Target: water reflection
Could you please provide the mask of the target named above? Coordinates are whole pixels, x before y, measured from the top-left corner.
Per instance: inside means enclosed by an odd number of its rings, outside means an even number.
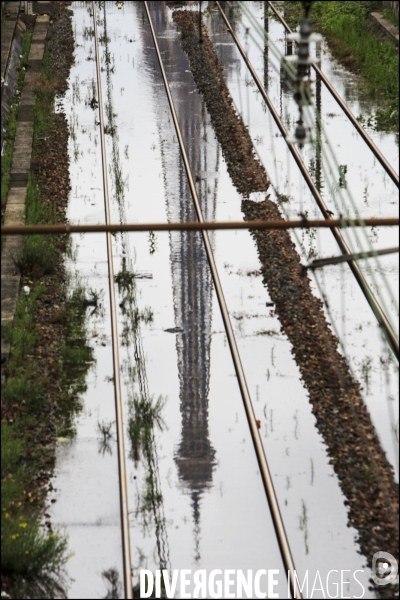
[[[179,393],[182,424],[180,441],[176,449],[175,460],[183,492],[190,495],[194,530],[195,560],[200,560],[201,500],[203,495],[213,484],[213,473],[216,463],[216,454],[209,439],[208,406],[210,367],[212,313],[212,280],[202,238],[198,232],[170,232],[170,250],[174,300],[175,324],[180,331],[176,337],[180,388]],[[215,220],[220,150],[213,134],[203,102],[197,94],[188,94],[188,86],[194,85],[185,78],[185,72],[188,68],[188,61],[177,40],[164,34],[168,29],[168,9],[160,10],[159,3],[150,3],[156,31],[163,34],[159,39],[160,49],[164,57],[174,56],[173,71],[166,66],[176,105],[186,103],[186,111],[179,111],[181,128],[205,220]],[[157,102],[163,173],[167,211],[169,221],[186,221],[197,220],[187,182],[187,178],[173,126],[165,109],[165,102]],[[152,41],[148,31],[142,31],[145,39],[144,47],[152,49]],[[153,72],[157,83],[162,79],[157,67]]]
[[[137,469],[139,461],[144,469],[143,489],[138,491],[134,517],[141,518],[143,529],[154,526],[159,570],[170,569],[168,535],[167,535],[159,468],[159,461],[155,436],[157,430],[162,430],[164,426],[162,415],[164,400],[161,396],[155,401],[150,393],[147,375],[146,361],[141,330],[141,323],[148,324],[153,321],[153,312],[148,306],[142,311],[138,309],[136,280],[139,275],[135,270],[132,255],[136,251],[130,246],[128,235],[121,233],[116,240],[116,245],[120,241],[121,267],[115,278],[118,289],[120,313],[122,317],[121,342],[126,352],[122,365],[128,397],[129,416],[128,429],[131,446],[130,456]],[[120,223],[126,222],[125,190],[127,186],[122,170],[119,149],[119,137],[117,131],[118,116],[114,105],[112,76],[115,72],[115,59],[110,50],[109,45],[111,41],[107,28],[107,10],[114,10],[104,3],[103,7],[102,34],[99,40],[104,49],[102,55],[106,77],[106,110],[107,124],[104,131],[111,135],[111,179],[118,208],[118,218]]]

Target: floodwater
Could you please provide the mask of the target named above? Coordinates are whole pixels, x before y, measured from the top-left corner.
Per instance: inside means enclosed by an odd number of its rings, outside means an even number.
[[[287,597],[285,576],[204,251],[198,232],[114,235],[114,269],[118,281],[119,329],[128,475],[131,544],[135,583],[140,569],[279,569],[278,596]],[[329,570],[365,570],[357,575],[369,597],[366,560],[357,553],[356,531],[348,527],[344,500],[321,439],[287,339],[270,307],[268,291],[262,284],[255,245],[248,231],[210,233],[220,275],[271,470],[296,566],[302,580],[308,569],[311,588],[318,570],[324,583]],[[99,300],[98,309],[87,313],[95,358],[73,440],[60,440],[51,514],[54,527],[64,528],[69,538],[69,598],[103,598],[108,592],[102,572],[114,567],[121,575],[121,550],[106,252],[104,235],[73,235],[73,250],[69,264],[71,281],[80,280]],[[152,41],[142,3],[125,2],[122,11],[108,1],[98,13],[108,131],[107,146],[113,222],[189,221],[195,215]],[[241,220],[240,198],[231,181],[202,99],[198,94],[171,13],[164,2],[149,3],[205,219],[210,220]],[[69,90],[62,104],[70,122],[71,194],[68,219],[74,223],[104,223],[98,115],[90,106],[95,87],[94,45],[89,4],[78,2],[72,4],[76,49]],[[321,278],[352,365],[365,388],[365,398],[386,451],[393,462],[393,434],[397,417],[388,412],[397,382],[392,363],[380,363],[385,356],[373,317],[346,267],[328,267]],[[294,165],[289,165],[283,140],[270,135],[271,125],[245,70],[220,18],[203,3],[207,27],[223,62],[230,91],[247,124],[274,186],[292,198],[286,210],[295,217],[300,207],[318,216],[306,189],[299,190],[300,179]],[[323,119],[342,164],[348,164],[347,179],[366,216],[396,215],[396,191],[369,155],[322,89]],[[358,91],[356,80],[334,63],[324,43],[321,51],[324,70],[355,112],[371,113],[375,106]],[[312,245],[321,257],[339,253],[326,232],[303,236],[307,253]],[[270,66],[269,87],[273,101],[294,118],[294,109]],[[395,164],[398,148],[393,135],[376,134],[377,143]],[[381,263],[394,285],[398,275],[397,261],[383,256]],[[284,48],[283,27],[270,18],[270,35]],[[263,49],[250,48],[250,57],[263,76]],[[387,231],[374,231],[377,247],[394,245]],[[141,399],[153,415],[147,430],[140,421]],[[246,2],[258,20],[265,19],[260,2]],[[360,597],[361,587],[353,581],[346,595]],[[236,27],[246,45],[246,30]],[[314,591],[313,598],[325,597],[321,591]],[[369,188],[366,202],[361,187]]]

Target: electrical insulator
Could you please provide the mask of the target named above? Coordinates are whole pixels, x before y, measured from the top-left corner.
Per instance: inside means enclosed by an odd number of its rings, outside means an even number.
[[[317,63],[321,61],[315,56],[310,56],[310,43],[319,43],[323,37],[319,34],[312,33],[312,26],[311,21],[308,17],[304,17],[301,21],[299,31],[287,36],[288,40],[297,42],[298,46],[297,54],[293,55],[285,56],[286,66],[281,64],[281,79],[283,70],[285,73],[283,81],[285,86],[290,88],[293,92],[293,97],[299,107],[300,115],[294,135],[287,137],[287,142],[299,144],[301,148],[306,143],[313,142],[311,129],[304,126],[303,115],[303,111],[312,104],[311,98],[310,75],[310,64]]]

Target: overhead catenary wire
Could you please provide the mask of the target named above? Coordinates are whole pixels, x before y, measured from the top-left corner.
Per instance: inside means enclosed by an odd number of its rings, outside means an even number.
[[[132,573],[130,542],[128,501],[126,466],[122,399],[120,373],[119,340],[117,322],[116,298],[115,291],[111,231],[106,233],[110,307],[114,385],[116,420],[117,446],[119,478],[119,487],[121,522],[123,571],[125,594],[125,598],[129,599],[133,598]],[[101,72],[96,9],[96,4],[93,0],[92,6],[94,29],[95,53],[98,94],[102,166],[103,188],[106,224],[110,224],[110,209],[105,136],[104,131],[104,116],[102,95]]]
[[[384,169],[395,184],[399,188],[399,175],[390,164],[359,122],[353,114],[350,109],[338,93],[320,68],[316,63],[312,63],[312,67],[321,79],[328,90],[350,121]],[[293,31],[271,1],[266,2],[278,18],[288,33],[293,33]]]
[[[377,300],[355,260],[348,263],[382,330],[386,338],[389,345],[398,361],[399,359],[399,342],[390,322]],[[218,1],[217,0],[216,4],[223,19],[239,51],[275,121],[283,137],[287,141],[288,133],[264,88],[254,68],[251,63]],[[289,149],[322,213],[325,219],[329,220],[330,216],[328,210],[322,197],[315,185],[296,148],[293,144],[289,144]],[[340,249],[343,254],[347,255],[351,254],[351,250],[341,234],[338,228],[332,228],[332,232]]]
[[[370,450],[368,440],[363,429],[360,425],[358,417],[350,396],[347,383],[339,366],[336,361],[334,349],[330,343],[328,343],[328,351],[333,361],[335,371],[339,379],[341,387],[349,400],[355,425],[362,438],[364,446],[368,452],[375,476],[386,499],[387,505],[391,507],[392,505],[388,496],[386,487],[383,483],[381,475],[376,462],[374,454]],[[314,268],[312,271],[319,293],[323,300],[335,334],[340,343],[343,353],[346,358],[348,367],[354,381],[357,381],[346,350],[344,340],[340,338],[336,324],[332,314],[330,304],[326,295],[320,283]],[[321,335],[326,339],[326,332],[324,327],[320,328],[321,322],[321,317],[318,311],[314,311],[317,319]],[[303,242],[299,238],[297,229],[294,229],[294,236],[299,246],[304,250]],[[371,256],[380,253],[385,254],[398,249],[388,249],[390,250],[379,251],[371,250]],[[275,187],[279,185],[278,175],[276,174],[277,179],[276,186],[271,185],[279,198],[279,190]],[[343,256],[339,258],[342,266],[347,257]],[[397,521],[396,515],[392,511],[393,521],[395,525]],[[274,164],[276,164],[273,139],[271,135],[274,157]],[[288,216],[283,203],[282,207],[287,219]],[[261,163],[263,162],[256,149],[255,150],[257,155]],[[363,258],[367,257],[365,252],[359,253]],[[392,357],[389,348],[386,347],[390,358]],[[394,425],[394,419],[391,419],[392,429]],[[301,272],[305,273],[304,267]],[[326,259],[331,262],[332,259]]]
[[[369,456],[371,464],[373,465],[374,475],[379,483],[381,490],[387,501],[387,505],[391,507],[390,499],[387,496],[387,490],[382,481],[381,474],[377,466],[374,454],[370,450],[370,446],[366,437],[363,429],[359,422],[359,419],[352,401],[348,383],[341,368],[338,364],[335,349],[326,334],[326,330],[323,325],[320,312],[316,308],[314,302],[312,303],[314,315],[317,321],[317,325],[320,334],[327,344],[328,352],[333,362],[333,366],[339,382],[339,385],[349,401],[355,426],[363,441],[363,444]],[[317,276],[316,270],[311,269],[319,294],[323,301],[334,333],[340,344],[343,354],[346,358],[348,368],[354,381],[357,380],[348,355],[344,341],[339,335],[339,332],[331,310],[331,306],[327,296]],[[304,244],[298,236],[298,230],[296,227],[293,232],[298,245],[306,255]],[[271,184],[278,198],[279,196],[278,179],[275,186],[271,180]],[[299,264],[299,275],[305,274],[305,270]],[[311,290],[307,287],[308,297],[312,300]],[[386,349],[390,358],[393,357],[385,342]],[[287,219],[288,217],[287,212],[283,203],[282,208]],[[255,147],[256,154],[261,164],[262,161]],[[393,514],[394,523],[396,523],[396,515]],[[394,424],[394,418],[390,422]]]
[[[345,199],[344,194],[345,191],[356,216],[359,216],[358,209],[348,186],[338,186],[336,182],[332,180],[333,172],[338,172],[339,166],[334,150],[325,130],[319,113],[310,95],[306,95],[302,87],[301,94],[303,104],[308,108],[303,110],[303,115],[311,132],[313,125],[310,110],[314,109],[315,113],[318,135],[316,140],[310,140],[321,149],[321,134],[324,133],[324,139],[322,168],[336,208],[340,215],[345,210],[346,216],[350,217],[350,208]],[[244,2],[238,2],[250,22],[261,37],[273,51],[277,59],[281,61],[280,66],[289,75],[289,88],[294,92],[293,82],[296,77],[296,73],[293,69],[293,65],[285,60],[280,60],[284,57],[271,38],[258,22]],[[375,254],[373,260],[382,279],[382,283],[378,283],[370,262],[367,263],[366,267],[381,303],[381,307],[387,316],[389,313],[387,303],[382,293],[383,288],[387,289],[392,306],[397,307],[397,301],[389,284],[383,273],[377,256]],[[357,232],[353,228],[349,229],[354,235],[356,246],[355,248],[351,236],[346,236],[350,251],[354,253],[363,248],[363,244]],[[368,250],[373,251],[372,243],[363,228],[364,240]],[[339,194],[342,206],[338,205],[335,193]],[[250,36],[256,45],[260,49],[259,45],[250,32]],[[242,26],[246,28],[246,35],[248,30],[239,16]],[[393,322],[388,318],[389,323],[394,331]],[[279,69],[274,65],[275,70],[279,73]],[[230,7],[234,5],[229,2]]]
[[[294,598],[301,598],[302,595],[294,576],[295,566],[276,495],[271,475],[260,436],[244,372],[220,281],[207,231],[202,231],[202,235],[224,324],[231,353],[254,446],[270,508],[281,553],[287,572],[293,575],[289,577],[291,590]],[[145,0],[144,4],[149,23],[166,92],[177,135],[190,189],[199,222],[204,221],[196,190],[178,121],[173,100],[166,75],[162,59],[147,2]]]
[[[356,377],[351,365],[351,362],[348,356],[344,340],[339,337],[337,328],[333,317],[328,299],[322,288],[317,276],[317,272],[313,268],[312,272],[319,292],[323,300],[336,336],[339,340],[341,347],[354,381],[356,381]],[[388,501],[388,505],[391,505],[387,497],[387,491],[384,485],[382,485],[379,469],[377,467],[374,455],[369,450],[369,445],[363,430],[360,426],[353,406],[352,408],[357,430],[361,433],[364,445],[370,456],[371,464],[373,465],[374,475],[380,483],[382,491]],[[336,364],[333,349],[328,344],[329,352],[334,361],[335,371],[339,377],[339,378],[347,397],[349,397],[346,382],[342,375],[340,368],[338,369]],[[391,401],[388,397],[389,409],[389,414],[391,418],[391,427],[393,435],[393,440],[397,439],[397,445],[398,445],[398,421],[396,426],[392,412],[390,412]],[[272,146],[273,152],[273,164],[275,165],[276,183],[277,187],[280,184],[276,170],[276,163],[274,147],[274,137],[271,132]],[[293,229],[294,236],[299,246],[304,249],[303,245],[297,234],[298,229]],[[319,113],[317,111],[317,129],[319,125],[321,131],[322,125],[319,117]],[[278,199],[279,199],[280,195],[279,191],[275,185],[271,182]],[[289,218],[284,204],[282,204],[282,208],[285,214],[286,218]],[[326,338],[325,331],[323,327],[320,331],[323,337]],[[386,346],[389,358],[393,357],[392,356],[390,349]],[[271,116],[270,112],[268,112],[271,131],[272,131]],[[255,149],[256,153],[261,163],[263,162],[256,148]],[[320,322],[319,314],[315,313],[316,319]],[[376,257],[375,250],[372,250],[370,254]],[[287,146],[288,157],[290,156],[289,151],[289,147]],[[324,275],[323,269],[321,273],[322,279]],[[386,341],[382,335],[385,346],[386,345]],[[250,37],[255,41],[251,34],[250,32]],[[254,25],[258,26],[257,21]],[[255,42],[258,48],[260,46]],[[245,26],[242,21],[243,28]],[[288,159],[288,163],[290,166],[290,162]],[[320,231],[319,227],[316,231]],[[245,33],[248,33],[247,28]],[[343,268],[343,261],[341,265]],[[396,430],[397,432],[397,438],[396,437]]]

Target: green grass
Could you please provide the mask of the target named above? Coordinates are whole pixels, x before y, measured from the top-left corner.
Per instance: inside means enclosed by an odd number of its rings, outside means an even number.
[[[40,77],[36,90],[35,101],[33,109],[33,123],[34,127],[33,144],[33,159],[40,150],[40,141],[49,135],[55,118],[54,107],[55,94],[59,80],[52,71],[48,52],[45,48]],[[28,275],[33,278],[39,278],[44,275],[53,273],[56,266],[56,236],[26,236],[22,253],[17,260],[17,265],[23,275]],[[27,188],[26,201],[26,224],[50,224],[55,222],[54,204],[45,203],[40,197],[40,188],[33,175],[30,175]]]
[[[55,236],[49,236],[32,235],[25,238],[21,256],[17,258],[16,262],[22,274],[27,274],[33,277],[40,277],[44,275],[53,273],[56,265]],[[26,207],[26,224],[40,224],[53,222],[52,213],[49,205],[44,203],[41,199],[38,185],[35,180],[34,176],[30,174],[27,187],[27,191],[25,203]]]
[[[26,495],[25,486],[29,484],[30,470],[26,463],[26,445],[15,431],[13,426],[2,422],[1,427],[2,508],[1,521],[1,559],[2,577],[19,577],[18,597],[25,597],[27,590],[30,598],[52,598],[57,593],[59,597],[65,597],[61,583],[63,578],[61,571],[66,559],[66,540],[58,535],[45,532],[38,524],[38,508],[33,495]]]
[[[52,405],[58,435],[65,435],[72,431],[73,414],[81,407],[77,396],[84,390],[84,381],[92,356],[86,343],[85,320],[85,309],[81,301],[84,291],[78,287],[65,304],[62,315],[62,338],[60,342],[60,354],[64,360],[60,360],[57,379],[61,383],[56,407],[46,384],[46,376],[38,369],[36,349],[46,341],[41,338],[42,332],[35,321],[41,298],[45,291],[43,286],[34,283],[28,295],[20,293],[13,328],[7,330],[7,339],[12,343],[12,353],[7,367],[8,375],[2,397],[1,465],[2,515],[1,564],[3,580],[10,582],[14,597],[45,598],[65,598],[63,568],[67,558],[65,537],[45,531],[40,525],[41,509],[45,491],[37,483],[37,473],[43,469],[51,469],[53,462],[52,454],[45,445],[48,438],[49,410]],[[76,371],[79,365],[79,373],[71,374],[71,365]]]
[[[1,548],[2,588],[15,598],[66,598],[63,567],[67,559],[67,542],[65,537],[47,530],[41,525],[43,503],[46,491],[37,475],[44,470],[49,476],[54,465],[54,436],[72,435],[74,430],[74,416],[81,407],[79,396],[86,389],[85,378],[92,361],[92,352],[87,343],[86,324],[85,290],[79,285],[70,295],[63,287],[56,295],[60,308],[52,307],[52,297],[46,285],[62,285],[60,281],[44,277],[59,268],[62,274],[61,253],[67,245],[65,236],[26,236],[21,259],[16,257],[23,276],[23,283],[29,283],[30,293],[20,292],[13,326],[6,329],[6,336],[11,345],[11,355],[7,365],[7,377],[2,399],[2,535]],[[37,159],[43,151],[42,139],[53,134],[55,93],[60,80],[51,70],[49,56],[46,48],[39,82],[37,86],[33,114],[34,121],[33,160]],[[26,222],[30,224],[53,223],[56,219],[55,209],[57,198],[48,200],[45,194],[41,195],[41,180],[31,175],[28,182],[26,198]],[[9,122],[8,136],[15,132],[17,104]],[[2,200],[8,190],[8,180],[2,178]],[[2,176],[11,163],[12,150],[10,144],[8,166],[2,163]],[[53,330],[49,337],[49,325]]]
[[[10,578],[17,583],[15,590],[19,597],[41,598],[46,597],[63,597],[61,570],[65,561],[66,540],[60,536],[45,532],[39,525],[40,504],[35,489],[35,477],[39,467],[44,462],[41,450],[32,446],[33,438],[38,434],[36,422],[44,422],[47,412],[47,404],[45,391],[38,380],[37,367],[29,358],[34,349],[37,336],[32,318],[39,297],[43,292],[43,288],[35,285],[28,296],[21,295],[18,303],[13,330],[8,333],[11,338],[13,351],[9,366],[10,375],[7,379],[2,399],[3,419],[1,429],[1,487],[2,507],[1,530],[1,566],[3,578]]]
[[[391,10],[386,8],[386,9],[383,10],[383,15],[389,22],[397,27],[399,27],[399,21],[397,17],[395,16]]]
[[[131,452],[133,460],[137,463],[139,461],[141,453],[147,448],[151,447],[153,431],[156,425],[162,430],[164,423],[162,419],[161,414],[165,401],[161,395],[155,402],[153,398],[147,400],[136,393],[130,402],[130,416],[128,424],[128,430],[132,448]]]
[[[368,92],[372,95],[376,95],[382,103],[382,108],[378,110],[375,117],[377,129],[398,131],[399,73],[399,56],[396,46],[390,42],[383,42],[369,31],[368,20],[368,13],[377,6],[375,2],[317,1],[313,5],[311,16],[317,28],[327,35],[330,41],[334,40],[333,51],[348,64],[355,64],[360,67],[368,85]]]
[[[57,77],[52,71],[49,54],[46,47],[42,61],[42,68],[39,83],[36,90],[35,103],[33,108],[34,128],[34,147],[36,142],[45,137],[49,132],[54,121],[55,116],[54,109],[54,100],[57,87],[59,81]]]

